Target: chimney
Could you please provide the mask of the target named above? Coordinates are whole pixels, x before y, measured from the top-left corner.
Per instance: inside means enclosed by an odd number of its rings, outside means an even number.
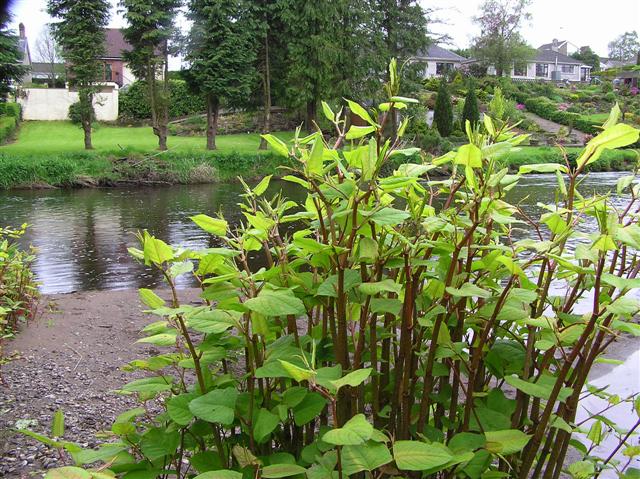
[[[21,22],[19,25],[19,37],[23,39],[27,38],[26,37],[25,27],[23,23]]]

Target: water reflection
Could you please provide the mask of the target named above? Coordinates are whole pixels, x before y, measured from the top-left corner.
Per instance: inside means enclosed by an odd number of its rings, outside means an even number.
[[[157,188],[149,187],[102,189],[23,191],[0,192],[0,225],[16,225],[26,222],[32,225],[25,239],[39,249],[35,271],[44,293],[59,293],[79,290],[110,289],[121,289],[156,286],[162,280],[158,275],[133,261],[128,254],[127,248],[136,245],[135,231],[144,229],[172,244],[196,248],[211,246],[211,238],[192,223],[188,217],[200,213],[214,214],[221,210],[231,222],[239,220],[241,213],[237,205],[243,187],[235,182],[227,184],[178,186]],[[550,175],[531,175],[522,180],[519,186],[510,193],[510,202],[522,202],[522,206],[531,214],[540,214],[535,203],[552,201],[556,183],[555,177]],[[581,188],[582,194],[612,190],[621,173],[598,173],[590,175]],[[285,182],[274,181],[269,189],[274,192],[282,189],[286,196],[295,200],[302,199],[303,193],[298,186]]]

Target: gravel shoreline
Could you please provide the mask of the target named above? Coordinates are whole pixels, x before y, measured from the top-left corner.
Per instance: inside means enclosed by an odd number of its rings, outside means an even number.
[[[17,352],[16,359],[3,366],[2,373],[5,384],[0,386],[0,477],[9,479],[37,477],[43,470],[64,465],[64,459],[54,450],[28,437],[14,432],[17,420],[28,421],[29,428],[38,433],[49,434],[53,415],[58,408],[63,410],[65,418],[65,439],[89,447],[97,445],[96,432],[110,428],[113,421],[119,413],[135,405],[133,397],[117,395],[111,391],[134,379],[136,375],[119,370],[124,364],[153,350],[153,346],[135,343],[142,328],[154,319],[142,313],[144,307],[139,300],[137,291],[96,291],[44,296],[40,306],[46,310],[37,320],[24,327],[15,339],[4,347],[7,355]],[[195,298],[195,291],[187,291],[186,296]],[[167,297],[167,292],[158,292],[162,296]]]

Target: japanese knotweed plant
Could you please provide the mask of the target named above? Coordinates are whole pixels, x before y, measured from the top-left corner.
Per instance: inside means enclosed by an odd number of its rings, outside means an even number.
[[[608,195],[587,196],[578,192],[583,170],[606,150],[637,142],[640,131],[618,121],[619,109],[615,108],[602,133],[589,142],[575,164],[526,165],[514,176],[499,161],[526,138],[507,127],[497,127],[487,115],[479,129],[468,128],[469,144],[441,157],[400,165],[391,175],[382,175],[383,166],[400,155],[415,159],[417,151],[402,144],[408,117],[392,122],[414,100],[397,96],[398,82],[392,62],[386,102],[371,111],[352,101],[345,103],[367,126],[351,126],[323,103],[324,114],[335,127],[336,142],[329,145],[320,132],[285,143],[270,135],[264,137],[275,151],[298,162],[299,168],[283,178],[306,190],[306,199],[300,204],[277,195],[267,198],[269,176],[245,191],[239,206],[245,218],[233,227],[221,216],[192,216],[198,226],[218,239],[220,247],[197,250],[174,247],[144,231],[132,256],[163,273],[170,290],[168,302],[146,288],[139,293],[156,320],[143,329],[144,341],[165,351],[130,363],[126,369],[148,371],[148,377],[125,384],[120,392],[137,396],[141,406],[121,414],[107,435],[112,440],[95,451],[85,451],[70,443],[52,442],[69,450],[79,465],[103,461],[98,469],[62,468],[50,476],[82,478],[116,475],[131,479],[165,477],[212,479],[307,477],[311,479],[343,479],[347,477],[520,478],[557,478],[567,466],[574,477],[590,477],[605,468],[625,468],[617,456],[599,459],[591,451],[612,426],[596,414],[591,431],[575,418],[580,398],[586,394],[598,394],[613,403],[623,400],[588,386],[588,372],[621,333],[640,334],[640,327],[632,321],[640,303],[627,292],[640,286],[640,228],[638,221],[640,189],[631,175],[620,179],[618,193],[626,194],[626,206],[616,208]],[[504,198],[530,171],[556,174],[559,188],[535,219]],[[175,278],[191,274],[201,287],[202,305],[182,301]],[[638,453],[628,445],[629,431],[615,430],[628,457]],[[564,463],[569,447],[577,449],[583,460],[571,465]],[[597,231],[585,234],[581,226],[588,221],[597,223]],[[262,254],[266,266],[256,267],[249,257]],[[518,240],[517,229],[525,229],[530,237]],[[448,176],[430,178],[437,171]]]

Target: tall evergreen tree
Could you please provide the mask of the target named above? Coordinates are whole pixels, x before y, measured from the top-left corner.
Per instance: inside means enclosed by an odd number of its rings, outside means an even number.
[[[167,150],[169,88],[168,83],[168,42],[174,31],[174,19],[181,4],[181,0],[121,0],[120,5],[123,9],[124,16],[129,25],[124,30],[124,36],[134,49],[124,54],[137,78],[145,79],[147,87],[147,97],[150,107],[153,132],[158,138],[159,150]]]
[[[321,99],[335,97],[338,74],[337,69],[340,56],[338,43],[340,26],[342,18],[342,0],[321,0],[311,1],[286,0],[282,1],[282,18],[286,26],[288,62],[287,89],[287,99],[292,106],[302,106],[306,109],[305,128],[310,131],[314,129],[317,108]]]
[[[193,22],[188,42],[186,59],[191,65],[185,74],[187,81],[205,97],[207,105],[207,148],[211,150],[216,149],[216,138],[220,106],[223,101],[228,105],[237,105],[246,102],[251,92],[256,76],[255,66],[256,54],[254,42],[255,34],[255,26],[252,22],[248,3],[243,0],[191,0],[189,17]]]
[[[473,128],[480,120],[478,102],[475,90],[475,85],[473,79],[469,79],[467,95],[466,94],[464,106],[462,114],[462,126],[464,131],[467,119]]]
[[[273,105],[273,80],[274,64],[279,64],[278,60],[282,61],[282,54],[286,48],[283,36],[279,34],[284,29],[280,14],[281,0],[255,0],[251,3],[255,23],[258,49],[257,56],[257,70],[259,74],[261,87],[259,96],[261,97],[263,113],[261,131],[263,135],[271,132],[271,109]],[[263,137],[259,146],[261,150],[267,149],[267,142]]]
[[[104,66],[98,59],[104,54],[105,44],[105,28],[109,20],[110,2],[106,0],[48,0],[47,12],[58,22],[52,24],[54,37],[62,49],[63,55],[69,67],[69,81],[78,88],[81,122],[84,133],[84,141],[85,149],[92,149],[91,134],[91,125],[93,117],[93,97],[98,88],[96,82]]]
[[[408,60],[417,55],[426,51],[430,43],[428,32],[428,16],[429,12],[422,7],[418,0],[375,0],[378,20],[384,46],[382,57],[386,63],[391,58],[396,58],[399,65],[403,65]],[[407,64],[403,70],[404,82],[403,80],[404,89],[415,90],[417,77],[424,70],[424,65],[414,64]]]
[[[0,101],[5,101],[10,90],[10,85],[14,82],[19,82],[23,76],[27,71],[27,67],[21,64],[21,53],[18,47],[18,37],[7,27],[11,17],[3,13],[0,13]]]
[[[434,122],[438,131],[442,137],[449,137],[453,130],[453,109],[450,94],[444,77],[440,82],[437,94],[435,107],[434,110]]]

